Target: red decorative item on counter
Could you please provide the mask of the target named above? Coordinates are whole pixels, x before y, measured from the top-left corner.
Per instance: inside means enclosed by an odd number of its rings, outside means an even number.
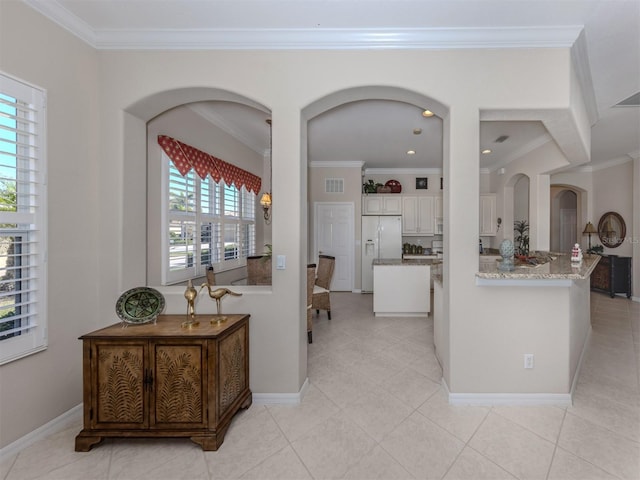
[[[386,187],[390,187],[391,189],[391,193],[401,193],[402,189],[402,187],[399,181],[395,180],[388,180],[385,184]]]

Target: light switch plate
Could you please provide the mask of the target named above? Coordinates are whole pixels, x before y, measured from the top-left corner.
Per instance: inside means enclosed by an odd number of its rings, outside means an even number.
[[[276,258],[276,269],[279,270],[284,270],[286,267],[286,256],[284,255],[277,255]]]

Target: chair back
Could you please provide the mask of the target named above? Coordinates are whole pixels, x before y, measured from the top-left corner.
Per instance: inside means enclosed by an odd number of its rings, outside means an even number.
[[[247,264],[247,276],[249,283],[257,283],[271,277],[271,258],[261,255],[247,257],[246,266]]]
[[[318,263],[317,274],[315,284],[330,291],[330,286],[335,266],[335,257],[327,255],[319,255],[319,259]]]
[[[307,304],[308,306],[312,304],[313,289],[315,282],[316,268],[316,264],[308,264],[307,267]]]
[[[207,284],[211,286],[212,286],[216,285],[215,276],[214,270],[212,266],[209,266],[206,272],[206,276]]]

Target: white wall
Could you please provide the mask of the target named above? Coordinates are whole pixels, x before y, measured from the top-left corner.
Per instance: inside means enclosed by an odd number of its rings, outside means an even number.
[[[82,398],[82,349],[78,337],[105,322],[99,311],[101,279],[97,238],[102,233],[110,243],[118,240],[120,228],[101,229],[96,192],[98,188],[99,143],[107,140],[100,135],[98,95],[99,89],[98,56],[95,51],[20,2],[2,1],[0,5],[0,70],[47,90],[47,129],[48,199],[43,199],[48,205],[48,330],[49,344],[46,351],[0,366],[0,447],[4,446],[79,404]],[[115,304],[110,300],[109,318],[113,321]],[[119,262],[119,258],[111,256],[111,261]],[[109,166],[109,159],[103,161]]]
[[[169,108],[190,101],[220,98],[221,92],[230,92],[273,113],[273,255],[287,255],[287,269],[274,271],[272,289],[250,291],[226,304],[227,311],[251,313],[251,387],[254,393],[297,394],[306,377],[305,267],[307,259],[307,206],[306,123],[300,116],[305,107],[331,94],[354,87],[381,85],[432,98],[449,108],[441,111],[444,128],[444,212],[445,218],[444,313],[450,322],[450,373],[447,383],[454,393],[495,387],[497,374],[475,335],[480,325],[501,329],[477,307],[487,300],[474,282],[478,259],[478,217],[467,213],[478,211],[479,193],[478,151],[480,110],[523,111],[528,120],[541,120],[553,114],[559,122],[549,127],[552,134],[564,130],[586,142],[590,127],[566,107],[576,103],[568,49],[408,51],[102,51],[96,54],[59,28],[47,22],[21,3],[1,2],[1,68],[50,89],[50,186],[50,281],[50,349],[46,352],[1,368],[2,380],[17,388],[1,391],[2,446],[8,443],[81,401],[80,345],[76,336],[114,321],[114,304],[123,290],[146,282],[146,191],[138,188],[146,179],[146,122]],[[542,179],[533,190],[531,205],[548,212],[548,180]],[[168,313],[184,311],[182,288],[165,289]],[[536,157],[542,166],[527,173],[532,179],[548,167],[544,158]],[[80,225],[85,236],[74,240],[68,230]],[[501,378],[506,382],[520,381],[520,369]],[[14,38],[21,38],[20,51],[28,60],[16,55]],[[580,151],[571,160],[584,161]],[[69,185],[70,175],[78,181]],[[71,214],[67,205],[76,206]]]
[[[633,233],[633,195],[633,162],[630,160],[624,163],[593,172],[594,216],[594,225],[598,228],[598,223],[602,215],[611,211],[619,213],[625,221],[627,234],[627,238],[619,247],[613,248],[604,247],[604,253],[622,256],[631,256],[633,251],[633,245],[630,240]],[[623,196],[621,192],[629,192]]]

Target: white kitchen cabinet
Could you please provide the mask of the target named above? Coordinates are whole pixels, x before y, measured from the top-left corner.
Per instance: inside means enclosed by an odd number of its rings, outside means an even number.
[[[496,194],[480,194],[480,220],[479,224],[480,228],[479,236],[495,236],[497,233],[497,201]]]
[[[443,233],[444,222],[443,207],[443,195],[436,195],[434,199],[434,210],[435,212],[434,223],[435,235],[442,235]]]
[[[436,196],[432,195],[425,195],[419,196],[407,195],[402,197],[402,213],[403,235],[434,235],[436,232]]]
[[[362,197],[362,215],[402,215],[402,197],[398,194],[373,194],[371,195],[366,195]]]

